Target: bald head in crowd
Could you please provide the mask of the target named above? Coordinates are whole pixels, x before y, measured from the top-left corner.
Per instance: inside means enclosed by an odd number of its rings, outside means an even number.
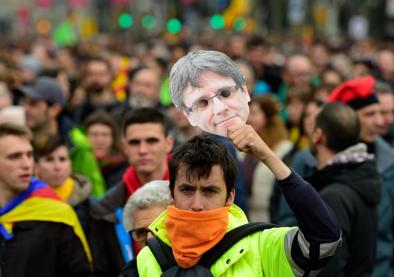
[[[310,83],[311,78],[313,69],[313,66],[310,60],[307,56],[300,54],[296,54],[289,57],[286,62],[283,74],[283,78],[286,84],[291,87],[308,88]]]

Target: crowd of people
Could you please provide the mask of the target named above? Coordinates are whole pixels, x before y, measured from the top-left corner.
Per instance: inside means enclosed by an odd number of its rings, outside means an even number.
[[[276,46],[257,34],[233,34],[228,36],[210,37],[205,36],[176,43],[157,38],[141,42],[128,42],[109,36],[93,42],[82,42],[72,47],[57,47],[50,39],[43,37],[5,42],[0,47],[0,276],[162,276],[241,276],[394,276],[394,43],[368,40],[336,46],[320,41],[308,45],[289,39]],[[248,222],[264,222],[268,225],[238,238],[209,264],[213,252]],[[161,250],[170,247],[167,265],[163,265],[154,243],[159,243]]]

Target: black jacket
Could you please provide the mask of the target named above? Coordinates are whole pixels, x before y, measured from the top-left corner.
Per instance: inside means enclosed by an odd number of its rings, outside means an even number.
[[[100,277],[114,277],[118,276],[120,271],[125,265],[115,229],[115,225],[118,221],[115,215],[116,209],[125,205],[126,191],[123,183],[119,183],[106,193],[106,195],[98,202],[92,202],[90,206],[90,213],[91,217],[90,230],[88,234],[88,239],[93,257],[95,276]]]
[[[90,267],[80,240],[75,234],[73,230],[70,226],[64,224],[44,221],[24,221],[15,223],[13,230],[14,237],[10,240],[5,240],[0,235],[0,276],[5,277],[46,277],[91,276]]]
[[[337,164],[327,166],[321,170],[317,171],[309,180],[314,187],[318,190],[320,195],[335,213],[342,230],[343,245],[337,252],[326,268],[319,276],[344,276],[348,277],[355,276],[359,277],[371,275],[374,264],[377,233],[377,207],[380,197],[380,179],[377,171],[375,162],[370,160],[359,163]]]

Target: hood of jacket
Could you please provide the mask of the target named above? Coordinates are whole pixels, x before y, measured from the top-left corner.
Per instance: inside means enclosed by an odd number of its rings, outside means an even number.
[[[91,184],[88,178],[78,174],[72,174],[71,177],[73,179],[74,183],[74,189],[71,195],[67,201],[72,207],[74,207],[88,199],[91,194],[92,188]]]
[[[306,179],[314,186],[317,192],[334,183],[338,183],[351,187],[365,202],[376,205],[380,199],[380,177],[377,170],[376,162],[373,159],[361,162],[355,162],[332,164],[327,166],[322,169],[317,171],[314,175]]]

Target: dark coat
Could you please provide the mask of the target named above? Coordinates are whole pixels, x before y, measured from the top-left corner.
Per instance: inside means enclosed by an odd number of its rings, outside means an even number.
[[[337,164],[328,166],[316,172],[309,180],[314,187],[318,190],[321,196],[334,212],[342,229],[343,244],[334,257],[329,263],[327,267],[319,276],[344,276],[348,277],[355,276],[370,276],[372,272],[375,260],[376,245],[378,221],[377,212],[377,205],[380,199],[380,188],[381,190],[380,178],[374,161],[366,161],[359,163]]]
[[[126,197],[126,190],[122,182],[110,189],[107,193],[101,200],[100,202],[92,202],[90,208],[91,219],[90,228],[88,239],[93,257],[95,272],[95,276],[115,277],[118,276],[120,271],[125,264],[115,229],[115,225],[118,221],[115,214],[116,209],[124,206]]]
[[[90,183],[89,179],[81,175],[77,174],[72,174],[71,177],[74,181],[75,186],[71,196],[67,199],[67,203],[74,208],[79,220],[85,234],[88,234],[90,230],[90,223],[91,219],[90,212],[90,203],[89,199],[92,189],[91,183]]]
[[[118,277],[138,277],[139,275],[137,267],[137,263],[136,259],[133,259],[127,263],[122,269]]]
[[[91,276],[90,267],[80,240],[75,234],[73,230],[70,226],[59,223],[40,221],[24,221],[15,223],[13,230],[14,237],[10,240],[6,241],[0,235],[0,276],[7,277],[46,277]]]

